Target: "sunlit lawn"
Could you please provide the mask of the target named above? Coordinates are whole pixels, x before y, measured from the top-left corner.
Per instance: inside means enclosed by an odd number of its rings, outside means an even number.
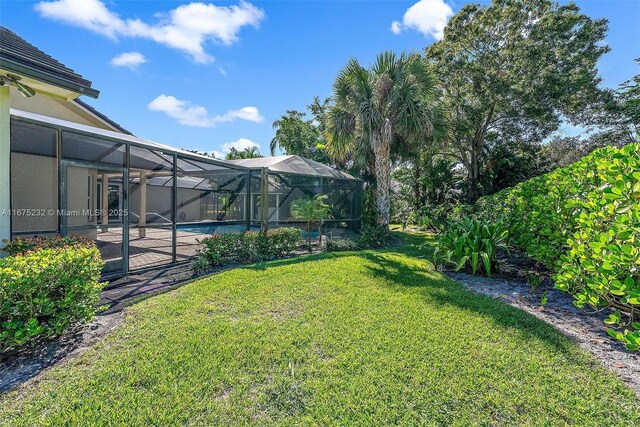
[[[0,424],[17,426],[50,425],[305,425],[536,425],[623,426],[640,425],[640,403],[620,381],[552,327],[498,301],[472,294],[436,271],[418,247],[425,237],[404,234],[405,245],[388,250],[322,255],[239,268],[206,278],[128,308],[125,324],[71,362],[51,370],[25,386],[0,398]]]

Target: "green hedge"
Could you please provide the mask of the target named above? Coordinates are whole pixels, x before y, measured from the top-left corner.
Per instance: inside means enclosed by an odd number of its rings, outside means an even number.
[[[26,344],[39,336],[59,334],[74,322],[91,320],[95,313],[96,307],[103,284],[99,282],[101,270],[104,265],[96,246],[84,242],[58,247],[47,247],[26,252],[0,259],[0,352]],[[34,242],[36,248],[39,242]]]
[[[1,250],[11,255],[16,255],[39,249],[54,248],[61,248],[73,246],[80,246],[90,248],[95,247],[94,242],[85,238],[56,235],[52,237],[37,237],[26,239],[18,238],[12,241],[4,240],[2,241],[7,245]]]
[[[301,241],[301,231],[296,228],[280,228],[267,231],[266,233],[258,232],[215,234],[199,241],[205,246],[199,251],[194,260],[194,268],[198,271],[205,271],[213,267],[225,264],[238,263],[249,263],[280,258],[294,251]]]
[[[608,147],[598,150],[569,166],[533,179],[479,200],[475,207],[479,216],[489,220],[501,220],[509,226],[514,242],[528,254],[555,271],[556,287],[569,292],[576,297],[575,304],[580,307],[587,305],[595,307],[612,306],[631,315],[632,329],[625,332],[609,332],[625,342],[630,349],[640,349],[640,324],[636,322],[640,308],[640,144],[633,144],[620,149]],[[608,323],[621,323],[619,314],[614,314]]]

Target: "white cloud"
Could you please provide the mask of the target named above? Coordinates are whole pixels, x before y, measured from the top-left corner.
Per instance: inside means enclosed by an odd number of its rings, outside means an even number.
[[[111,12],[107,8],[100,0],[58,0],[49,2],[41,2],[35,5],[36,10],[41,16],[78,26],[85,28],[113,39],[116,39],[119,34],[126,32],[127,23],[120,19],[118,15]]]
[[[117,14],[109,10],[101,0],[55,0],[51,1],[42,1],[34,6],[41,16],[87,29],[115,40],[119,37],[136,37],[153,40],[158,43],[181,51],[189,55],[195,62],[202,63],[212,62],[213,57],[206,53],[204,47],[205,42],[210,40],[229,45],[239,40],[238,34],[243,27],[248,26],[258,27],[259,23],[265,16],[264,11],[243,0],[238,5],[220,6],[198,2],[181,5],[166,13],[158,14],[160,21],[154,24],[149,24],[137,19],[123,19]]]
[[[146,57],[142,54],[138,52],[127,52],[116,56],[110,61],[111,65],[118,67],[127,67],[133,70],[137,69],[139,65],[147,62]]]
[[[222,146],[224,153],[228,153],[233,148],[239,151],[241,151],[247,148],[255,147],[260,150],[260,145],[246,138],[239,138],[237,140],[225,143]]]
[[[391,30],[394,34],[399,35],[402,30],[401,23],[398,21],[393,21],[391,25]]]
[[[184,100],[180,100],[172,96],[162,94],[148,104],[149,110],[163,112],[175,119],[181,124],[188,126],[201,127],[212,127],[223,122],[231,122],[237,120],[244,120],[259,123],[265,119],[259,112],[257,108],[252,106],[244,107],[238,110],[230,110],[221,115],[212,115],[203,107]]]
[[[440,41],[444,36],[443,32],[448,20],[454,14],[452,8],[443,0],[420,0],[409,8],[405,13],[401,22],[397,21],[393,21],[391,25],[391,31],[395,34],[400,34],[401,30],[411,29],[415,30],[427,36],[431,36]]]
[[[213,117],[216,122],[229,122],[234,121],[237,119],[249,121],[256,123],[263,122],[264,118],[259,112],[258,107],[249,106],[248,107],[244,107],[238,110],[230,110],[225,114]]]

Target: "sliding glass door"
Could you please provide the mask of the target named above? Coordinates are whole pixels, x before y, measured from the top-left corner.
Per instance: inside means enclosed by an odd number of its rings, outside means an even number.
[[[95,242],[106,264],[102,273],[109,274],[123,273],[128,270],[127,238],[128,228],[128,174],[126,169],[112,166],[71,161],[61,161],[61,231],[63,235],[83,237]]]

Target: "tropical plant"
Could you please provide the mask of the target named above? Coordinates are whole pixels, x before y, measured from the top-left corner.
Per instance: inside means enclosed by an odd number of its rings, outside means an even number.
[[[463,164],[467,172],[468,200],[472,203],[480,196],[482,154],[491,147],[488,142],[498,140],[508,141],[517,139],[527,142],[539,142],[559,127],[564,118],[574,123],[585,123],[592,117],[584,112],[601,98],[597,62],[610,48],[603,42],[607,31],[607,21],[603,19],[592,19],[582,13],[575,3],[560,5],[550,0],[493,0],[490,5],[467,4],[450,20],[444,30],[444,38],[428,47],[425,53],[443,89],[444,102],[450,115],[451,124],[448,153]]]
[[[448,228],[440,233],[436,247],[435,256],[448,264],[455,264],[455,270],[465,269],[475,275],[477,272],[484,273],[491,278],[492,272],[499,272],[498,254],[499,250],[509,251],[509,230],[501,223],[489,223],[468,217],[458,222],[450,222]]]
[[[375,176],[376,186],[376,205],[379,225],[388,226],[390,218],[390,186],[392,154],[420,141],[427,141],[444,137],[445,127],[443,114],[434,102],[437,89],[429,66],[422,56],[414,54],[404,54],[397,56],[392,52],[386,52],[378,55],[374,64],[368,69],[363,68],[356,59],[351,59],[339,73],[334,85],[333,101],[335,105],[329,110],[327,120],[327,148],[330,154],[339,160],[349,159],[362,167],[371,170]]]
[[[308,248],[311,253],[311,229],[313,225],[316,225],[319,233],[319,244],[322,244],[322,225],[324,220],[332,218],[332,207],[324,202],[329,197],[326,195],[318,194],[311,198],[302,198],[294,200],[291,204],[290,209],[291,217],[294,219],[306,222],[308,244]]]

